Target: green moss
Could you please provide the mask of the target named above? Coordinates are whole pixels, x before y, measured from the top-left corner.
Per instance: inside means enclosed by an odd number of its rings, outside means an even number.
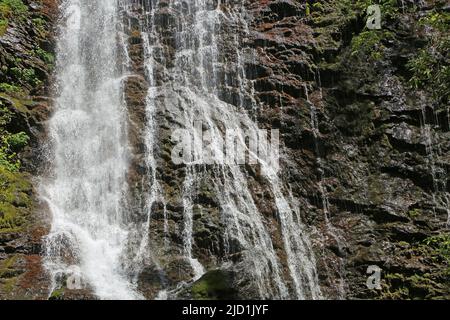
[[[40,48],[39,47],[36,51],[36,55],[40,58],[46,63],[50,65],[53,65],[55,60],[54,55]]]
[[[450,233],[446,233],[434,236],[425,239],[423,243],[432,250],[432,254],[436,258],[441,260],[448,266],[444,273],[450,276]]]
[[[352,56],[361,55],[369,57],[373,60],[379,60],[383,57],[383,53],[385,49],[385,47],[382,42],[393,37],[391,32],[387,31],[379,30],[367,30],[362,32],[358,35],[353,38],[351,44]]]
[[[17,257],[14,255],[2,261],[0,261],[0,278],[1,278],[5,277],[8,272],[13,268],[17,260]]]
[[[35,18],[33,19],[32,20],[33,24],[38,34],[42,37],[46,37],[48,33],[48,31],[47,24],[45,20],[41,18]]]
[[[403,248],[407,248],[409,247],[409,243],[405,241],[402,241],[398,242],[398,245]]]
[[[35,70],[31,68],[26,68],[14,67],[10,69],[11,73],[15,78],[25,82],[33,86],[38,86],[42,84],[42,81],[38,79],[36,75]]]
[[[15,267],[17,260],[17,255],[13,255],[8,258],[2,261],[0,259],[0,292],[5,294],[9,294],[13,291],[17,284],[18,279],[17,274],[18,273]]]
[[[427,45],[423,48],[408,62],[407,66],[412,74],[409,80],[410,86],[415,89],[422,89],[432,93],[433,97],[439,102],[447,104],[450,97],[450,67],[448,61],[448,53],[450,50],[450,13],[444,11],[438,8],[434,8],[428,15],[420,19],[419,25],[425,28],[433,30],[432,36],[427,36]]]
[[[4,282],[3,286],[3,290],[6,294],[10,294],[16,288],[18,280],[18,277],[11,277],[13,278],[6,279]]]
[[[49,300],[62,300],[64,296],[64,288],[60,288],[58,289],[54,289],[49,298]]]
[[[219,270],[214,270],[206,273],[203,277],[193,284],[191,291],[193,298],[197,300],[208,300],[227,299],[231,299],[235,298],[236,294],[235,290],[232,288],[230,276],[226,272]]]
[[[21,173],[15,172],[11,172],[4,168],[0,167],[0,233],[20,231],[25,225],[27,221],[27,216],[32,204],[30,196],[32,188],[30,182]]]
[[[445,233],[430,237],[420,242],[411,244],[399,242],[400,249],[398,255],[414,260],[419,259],[424,263],[430,263],[436,266],[431,273],[418,274],[416,273],[411,274],[387,272],[383,280],[383,286],[380,297],[382,299],[450,299],[450,233]]]
[[[30,101],[21,97],[22,93],[11,94],[1,93],[0,91],[0,168],[13,172],[20,170],[20,162],[16,154],[19,152],[28,144],[29,138],[25,132],[13,133],[8,132],[5,128],[12,120],[12,112],[10,109],[11,106],[19,112],[26,114],[29,112],[28,108],[25,106],[31,103]]]
[[[428,274],[418,275],[420,274],[414,274],[410,276],[406,276],[398,273],[394,273],[385,275],[385,283],[381,297],[383,299],[425,299],[430,299],[447,296],[445,285],[444,285],[435,281],[432,275]]]
[[[13,106],[17,110],[22,113],[29,113],[28,106],[33,106],[34,102],[28,98],[22,90],[20,93],[16,94],[9,94],[1,93],[0,91],[0,97],[10,102]],[[0,99],[0,109],[4,108]],[[1,122],[0,125],[2,125]],[[1,114],[1,110],[0,111]]]
[[[11,94],[19,94],[22,92],[21,88],[15,85],[6,83],[0,83],[0,92],[3,92]]]
[[[409,211],[408,212],[408,216],[411,218],[416,218],[422,215],[422,210],[420,209],[413,209]]]
[[[21,216],[19,209],[10,204],[4,203],[0,203],[0,211],[2,216],[0,219],[0,233],[9,232],[15,232],[21,229],[21,227],[25,222],[24,216]]]
[[[22,0],[0,0],[0,13],[4,15],[14,14],[15,15],[20,15],[24,14],[28,12],[28,7],[24,4]]]
[[[20,0],[0,0],[0,36],[3,36],[6,31],[8,27],[9,21],[11,19],[19,19],[23,18],[28,11],[28,7]]]
[[[387,273],[384,278],[384,283],[382,287],[382,293],[380,297],[381,299],[400,300],[409,299],[410,295],[408,286],[401,285],[405,282],[405,278],[402,274],[396,273]]]
[[[6,32],[8,25],[8,19],[2,18],[0,18],[0,36],[3,36]]]

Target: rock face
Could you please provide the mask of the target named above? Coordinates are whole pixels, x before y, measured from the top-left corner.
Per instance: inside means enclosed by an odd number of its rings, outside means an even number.
[[[0,169],[0,299],[46,299],[48,295],[48,280],[43,269],[41,255],[43,251],[43,238],[48,232],[48,215],[38,200],[36,190],[36,178],[43,165],[44,155],[41,150],[45,143],[45,122],[49,114],[50,101],[49,96],[51,89],[50,83],[53,61],[53,23],[57,13],[57,1],[45,0],[41,1],[0,1],[0,134],[1,138]]]
[[[413,65],[418,52],[430,45],[425,38],[442,36],[437,25],[425,32],[419,20],[434,14],[445,20],[448,14],[442,3],[426,3],[416,6],[411,2],[395,3],[383,6],[383,29],[371,31],[365,28],[364,4],[333,1],[306,4],[293,1],[247,1],[241,7],[247,14],[247,28],[223,23],[219,44],[223,58],[228,64],[229,79],[238,77],[233,71],[236,58],[233,46],[241,46],[241,52],[251,52],[253,57],[245,64],[245,77],[254,89],[252,97],[240,83],[219,81],[219,97],[226,102],[245,109],[255,102],[259,105],[258,120],[260,127],[280,129],[284,145],[283,178],[299,201],[302,216],[313,233],[320,283],[325,296],[332,298],[437,298],[448,297],[448,243],[447,222],[449,209],[447,176],[449,148],[448,95],[436,96],[430,88],[410,87],[417,71]],[[179,202],[185,171],[170,164],[169,128],[177,125],[163,111],[157,115],[162,143],[156,152],[161,156],[159,177],[169,195],[166,205],[157,206],[152,222],[151,237],[155,242],[155,258],[160,260],[159,268],[149,272],[168,276],[164,285],[169,286],[192,277],[189,265],[174,253],[183,251],[180,233],[183,229],[182,208]],[[239,271],[242,252],[238,250],[228,257],[223,247],[225,227],[222,223],[217,197],[206,178],[196,191],[193,227],[193,253],[208,270],[222,269],[221,261],[231,259],[235,265],[225,271],[237,274],[236,297],[258,297]],[[156,70],[158,86],[170,80],[175,41],[171,32],[177,17],[165,1],[160,1],[156,9],[156,24],[167,32],[160,41],[165,60],[159,61],[159,68],[169,70],[165,73]],[[273,205],[273,195],[249,172],[247,178],[253,190],[253,197],[273,230],[271,236],[276,250],[283,251]],[[369,290],[366,285],[369,274],[365,273],[372,264],[381,268],[381,290]],[[229,15],[240,9],[240,3],[229,1],[220,8]],[[172,264],[183,271],[183,278],[172,274]],[[138,5],[136,15],[143,19]],[[146,273],[143,283],[151,276]]]
[[[449,243],[448,223],[450,206],[449,170],[450,166],[450,129],[448,99],[448,9],[443,1],[392,1],[382,6],[382,30],[365,29],[365,11],[368,4],[363,1],[314,1],[268,0],[264,1],[221,1],[221,10],[230,16],[238,12],[242,20],[223,19],[218,43],[222,68],[218,73],[217,92],[220,100],[253,113],[251,106],[258,105],[256,117],[261,128],[280,130],[282,155],[280,176],[298,202],[301,218],[311,236],[319,284],[324,297],[334,299],[407,299],[411,298],[434,299],[450,298]],[[127,79],[125,95],[129,117],[129,137],[132,153],[129,176],[130,202],[136,221],[145,222],[147,214],[144,197],[151,192],[150,177],[154,175],[164,196],[152,202],[149,230],[149,253],[137,281],[140,290],[149,300],[167,293],[169,298],[222,299],[260,298],[244,262],[248,252],[238,243],[227,243],[227,227],[219,196],[211,180],[217,178],[203,170],[194,188],[192,222],[192,253],[206,269],[204,276],[192,283],[195,271],[185,253],[184,232],[186,225],[182,196],[184,179],[190,174],[186,166],[173,164],[171,157],[173,143],[170,138],[173,128],[179,125],[164,106],[177,98],[161,94],[155,98],[158,141],[154,148],[156,170],[146,164],[145,129],[150,117],[145,107],[150,85],[162,87],[171,81],[176,45],[176,13],[169,6],[170,1],[161,0],[155,9],[149,2],[130,1],[133,5],[123,17],[128,26],[130,70],[133,75]],[[25,92],[20,94],[2,89],[0,100],[15,115],[6,129],[12,133],[26,132],[31,137],[29,146],[19,151],[23,173],[1,170],[0,203],[0,298],[48,298],[48,284],[41,263],[42,239],[47,229],[45,210],[35,199],[30,176],[43,170],[40,151],[45,144],[44,122],[48,114],[49,88],[50,56],[29,54],[39,49],[52,52],[52,33],[39,33],[41,23],[50,31],[55,15],[53,1],[27,1],[26,19],[9,23],[4,34],[0,34],[1,83],[13,83]],[[254,202],[264,219],[289,292],[293,289],[273,194],[256,166],[248,166],[246,179]],[[147,55],[144,35],[151,28],[147,14],[155,11],[152,22],[161,36],[152,73],[145,69]],[[380,289],[368,289],[368,266],[377,266],[381,272]],[[52,298],[90,298],[90,292],[57,292]],[[9,214],[5,207],[21,217],[13,226],[5,217]],[[28,72],[12,72],[13,68],[34,70],[35,77],[24,77]],[[236,59],[245,59],[244,70],[236,71]],[[210,1],[211,11],[217,7],[217,1]],[[244,57],[236,57],[236,45]]]

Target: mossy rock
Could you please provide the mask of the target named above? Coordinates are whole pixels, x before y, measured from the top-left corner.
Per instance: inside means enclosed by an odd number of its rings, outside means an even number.
[[[53,290],[49,298],[49,300],[64,300],[64,288],[61,288]]]
[[[14,272],[14,265],[15,265],[18,257],[13,255],[7,259],[0,261],[0,279],[5,278],[9,278],[8,276],[13,270]]]
[[[396,273],[394,274],[388,274],[386,277],[386,284],[382,292],[381,298],[384,299],[437,299],[446,297],[449,293],[444,284],[435,281],[430,274],[422,274],[424,275],[415,274],[408,276]]]
[[[237,299],[237,290],[233,286],[233,277],[231,272],[220,270],[213,270],[208,272],[197,281],[193,285],[191,289],[192,297],[193,299],[202,300],[224,300]]]
[[[20,231],[27,221],[26,217],[32,205],[31,196],[32,188],[30,183],[26,177],[22,173],[14,172],[10,172],[5,169],[0,167],[0,233],[11,232],[16,232]]]

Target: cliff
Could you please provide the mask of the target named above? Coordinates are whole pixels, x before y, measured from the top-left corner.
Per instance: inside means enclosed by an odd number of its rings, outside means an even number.
[[[54,60],[53,49],[53,25],[57,12],[57,5],[55,1],[36,1],[2,0],[0,4],[0,176],[0,295],[1,299],[45,299],[48,295],[46,277],[43,271],[41,255],[43,251],[43,238],[48,232],[48,214],[43,213],[36,196],[37,174],[42,167],[42,147],[45,142],[45,122],[49,114],[50,99],[48,97],[51,90],[50,79]]]
[[[306,230],[294,231],[309,233],[315,258],[317,277],[323,297],[337,299],[450,299],[450,233],[450,189],[449,46],[449,7],[445,1],[381,1],[382,22],[380,31],[366,28],[366,7],[373,1],[303,1],[285,0],[231,1],[222,2],[218,46],[217,94],[220,101],[253,114],[260,128],[280,129],[282,157],[280,178],[297,201],[296,211]],[[184,180],[191,174],[186,166],[175,165],[171,160],[173,145],[169,136],[180,124],[166,108],[166,104],[182,105],[182,99],[169,89],[152,98],[158,111],[154,115],[158,140],[154,149],[156,169],[145,163],[146,123],[151,120],[145,108],[149,87],[161,88],[176,80],[177,32],[180,11],[171,10],[168,0],[160,0],[156,8],[136,2],[123,16],[127,30],[130,75],[125,85],[131,155],[129,204],[135,221],[144,224],[147,214],[142,198],[153,190],[147,179],[154,177],[163,196],[152,203],[149,225],[149,252],[136,284],[146,298],[154,299],[164,288],[171,292],[170,298],[218,299],[261,298],[249,264],[253,252],[230,234],[226,213],[221,208],[222,197],[213,183],[215,179],[226,185],[226,179],[208,169],[198,170],[192,198],[192,254],[207,271],[201,278],[189,284],[196,272],[185,253],[186,214],[183,205]],[[46,299],[49,295],[49,278],[43,270],[44,240],[49,228],[49,211],[36,195],[40,180],[46,171],[46,124],[52,109],[52,70],[54,62],[54,31],[57,20],[57,1],[0,0],[0,133],[2,137],[0,155],[0,298]],[[255,205],[262,215],[261,224],[249,222],[248,229],[265,227],[281,266],[280,276],[292,298],[295,290],[283,236],[283,223],[275,205],[277,196],[257,166],[245,166],[245,180]],[[368,267],[374,265],[381,269],[381,289],[369,289],[366,285]],[[73,292],[63,287],[51,295],[56,299],[90,298],[91,292]],[[145,37],[158,36],[157,49],[147,52]],[[151,72],[145,67],[150,55],[156,67]],[[272,291],[266,293],[276,295],[275,281],[267,280]],[[177,284],[189,283],[177,292]],[[218,4],[211,0],[211,11]],[[262,237],[257,229],[252,236]],[[241,186],[235,185],[237,195]]]

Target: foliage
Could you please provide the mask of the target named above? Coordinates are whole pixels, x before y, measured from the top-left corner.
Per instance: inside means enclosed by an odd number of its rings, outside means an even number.
[[[46,23],[44,19],[40,18],[33,18],[32,21],[35,26],[41,28],[45,27]]]
[[[39,18],[34,18],[33,17],[32,22],[38,34],[40,34],[41,37],[46,37],[49,31],[48,32],[47,24],[46,20],[43,19],[38,17]]]
[[[4,144],[8,145],[10,150],[15,150],[15,151],[19,150],[23,148],[28,144],[29,140],[29,139],[28,135],[24,132],[19,132],[19,133],[7,135],[5,138],[6,143]]]
[[[37,56],[41,58],[44,62],[50,65],[52,65],[53,64],[55,59],[53,55],[53,54],[50,53],[42,49],[43,48],[38,48],[35,52]]]
[[[355,1],[351,0],[332,1],[332,9],[327,12],[325,6],[322,2],[315,2],[312,6],[312,11],[317,12],[325,11],[314,19],[319,24],[321,20],[326,19],[325,14],[332,14],[336,13],[340,20],[357,20],[359,25],[361,19],[363,21],[367,13],[367,9],[370,5],[379,4],[382,16],[382,23],[389,19],[394,19],[398,16],[399,7],[396,0],[359,0]],[[386,40],[392,39],[393,33],[385,29],[379,30],[370,30],[366,27],[358,34],[354,35],[351,44],[352,56],[358,56],[362,58],[366,58],[373,60],[380,60],[383,56],[385,48],[384,44]]]
[[[424,243],[431,248],[432,248],[434,254],[448,264],[450,269],[450,233],[444,233],[446,234],[442,234],[435,236],[430,237],[424,240]],[[450,276],[450,271],[449,274]]]
[[[11,122],[11,112],[5,107],[0,104],[0,167],[12,172],[18,171],[20,168],[20,162],[17,158],[16,152],[20,151],[23,148],[28,144],[29,138],[25,132],[21,132],[14,134],[7,132],[3,127]]]
[[[415,89],[423,89],[429,91],[436,100],[446,103],[450,98],[450,66],[448,53],[450,50],[450,13],[434,10],[420,20],[419,25],[425,28],[432,28],[434,31],[432,36],[428,37],[428,44],[418,52],[419,53],[410,59],[407,65],[412,74],[409,80],[410,86]]]
[[[437,30],[441,32],[449,32],[450,26],[450,13],[446,12],[438,12],[434,10],[428,15],[420,19],[420,23],[423,27],[428,25]]]
[[[360,54],[370,57],[374,60],[378,60],[382,58],[382,54],[385,47],[382,42],[384,40],[392,37],[392,33],[388,31],[374,30],[365,30],[358,35],[353,38],[351,44],[352,56]]]
[[[8,20],[1,17],[1,14],[0,17],[0,36],[4,35],[4,34],[6,31],[8,24]]]
[[[22,0],[0,0],[0,13],[4,15],[13,14],[18,15],[26,13],[28,10],[27,6],[24,4]]]
[[[0,0],[0,37],[5,33],[8,26],[9,20],[14,17],[22,18],[21,17],[28,12],[28,7],[24,4],[22,0]]]
[[[413,209],[409,211],[408,214],[409,217],[414,219],[415,218],[416,218],[422,215],[422,210],[420,209]]]
[[[64,297],[64,288],[59,288],[54,290],[53,290],[49,298],[49,300],[62,300]]]
[[[379,5],[381,10],[382,17],[385,18],[391,19],[396,17],[398,13],[399,9],[397,0],[357,0],[355,6],[356,8],[361,11],[366,11],[369,6],[372,5]]]
[[[7,83],[0,83],[0,92],[11,93],[9,94],[13,93],[16,94],[21,92],[21,88],[17,87],[19,86],[9,84]]]
[[[14,77],[28,83],[33,86],[38,86],[42,83],[37,77],[34,69],[30,68],[25,68],[13,67],[12,69],[11,67],[11,72]]]
[[[0,233],[16,231],[23,227],[26,222],[27,208],[29,208],[31,204],[31,200],[29,195],[31,191],[31,185],[26,177],[16,172],[11,172],[0,166],[0,211],[2,214],[0,217]]]
[[[203,277],[193,284],[191,291],[192,295],[194,299],[202,300],[209,299],[207,300],[228,299],[236,299],[236,293],[234,289],[230,286],[230,281],[226,272],[219,270],[213,270],[206,273]]]
[[[11,153],[7,147],[7,146],[3,145],[1,146],[0,147],[0,168],[3,168],[9,171],[14,172],[18,171],[20,167],[20,161],[16,159],[16,155],[15,153]]]
[[[431,273],[393,273],[389,272],[385,275],[383,287],[380,297],[382,299],[409,299],[413,296],[423,299],[445,299],[449,297],[450,261],[450,233],[444,233],[429,237],[424,240],[417,243],[410,244],[406,242],[401,242],[397,244],[402,248],[397,254],[416,262],[418,258],[423,263],[431,263],[437,266]]]
[[[336,2],[338,9],[344,13],[356,12],[360,16],[366,14],[367,8],[371,5],[379,5],[381,10],[382,17],[384,18],[391,19],[396,17],[398,13],[399,9],[398,2],[397,0],[356,0],[358,1],[350,0],[340,0]],[[316,7],[320,7],[320,5]]]

